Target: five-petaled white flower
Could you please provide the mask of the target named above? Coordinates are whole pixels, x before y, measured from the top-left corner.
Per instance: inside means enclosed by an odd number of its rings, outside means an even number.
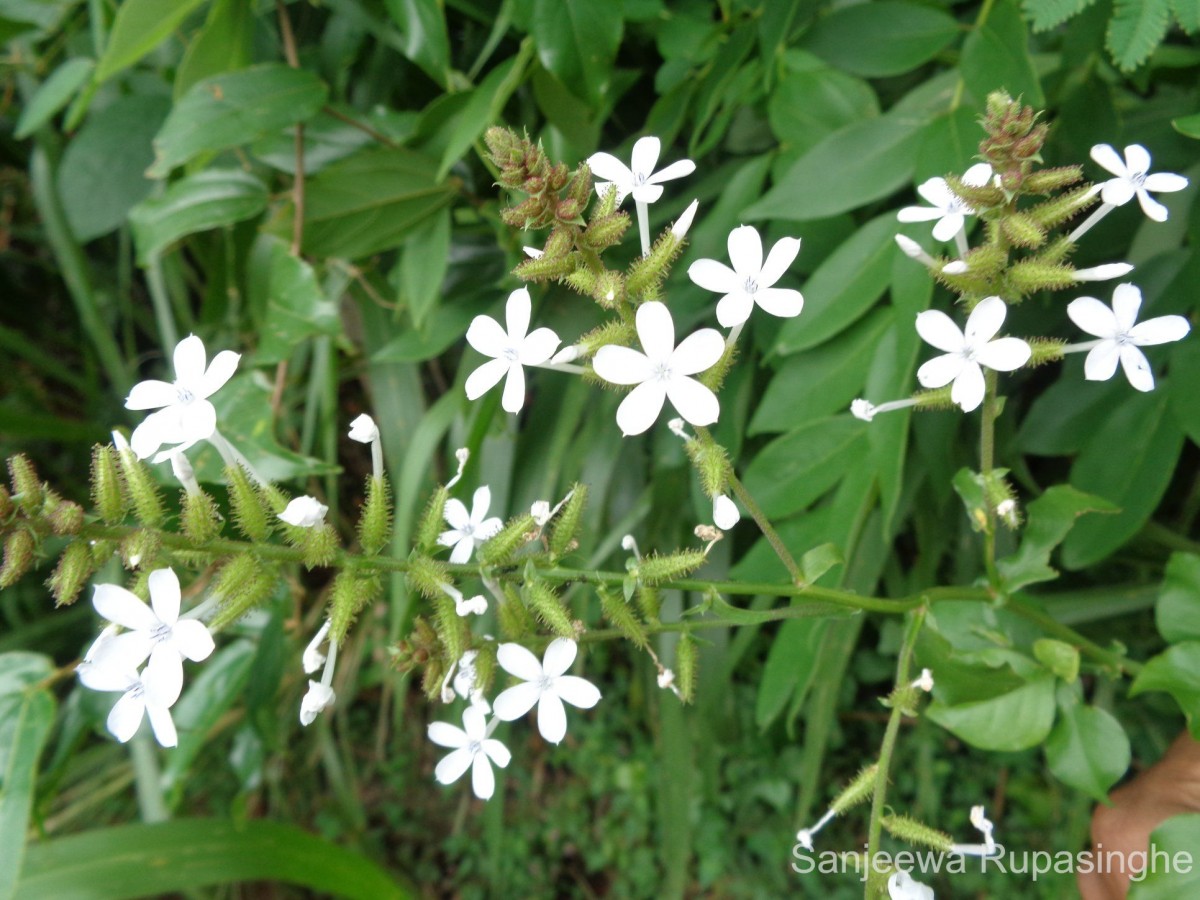
[[[938,220],[933,229],[933,237],[940,241],[950,241],[965,227],[965,216],[974,214],[975,210],[965,201],[952,192],[944,178],[935,177],[927,180],[917,188],[919,194],[931,207],[912,206],[901,209],[897,215],[898,220],[905,223]],[[992,168],[986,163],[979,163],[970,167],[962,177],[963,183],[972,186],[985,186],[992,177]]]
[[[724,294],[716,308],[717,317],[722,327],[731,328],[745,322],[756,304],[770,314],[781,317],[799,316],[803,306],[803,297],[798,290],[773,287],[797,256],[802,241],[786,236],[774,244],[764,264],[762,238],[753,226],[740,226],[730,232],[727,242],[731,268],[713,259],[701,259],[691,263],[687,274],[693,282],[704,289]]]
[[[914,880],[907,871],[899,870],[892,873],[887,882],[889,897],[893,900],[934,900],[934,891],[929,886]]]
[[[206,350],[200,337],[192,335],[177,343],[174,352],[175,381],[171,383],[157,380],[146,380],[134,385],[125,403],[126,408],[132,410],[156,409],[133,431],[130,444],[138,457],[144,460],[165,444],[180,445],[174,449],[182,450],[212,436],[216,430],[216,411],[208,398],[227,382],[236,369],[240,355],[231,351],[222,351],[206,366]]]
[[[1114,289],[1112,309],[1094,297],[1079,297],[1067,306],[1068,315],[1078,327],[1101,340],[1092,343],[1085,361],[1085,377],[1089,380],[1106,380],[1113,377],[1119,360],[1131,385],[1139,391],[1151,391],[1154,386],[1154,379],[1148,360],[1139,348],[1180,340],[1190,332],[1190,324],[1182,315],[1161,316],[1135,324],[1142,300],[1141,292],[1134,284],[1124,283]]]
[[[1136,144],[1126,146],[1124,161],[1111,145],[1099,144],[1092,147],[1090,154],[1094,161],[1116,177],[1104,182],[1099,189],[1103,203],[1120,207],[1136,196],[1145,214],[1151,219],[1158,222],[1167,221],[1168,209],[1151,196],[1149,192],[1177,192],[1187,187],[1188,181],[1185,177],[1171,173],[1149,173],[1152,158],[1143,146]]]
[[[169,710],[179,697],[182,687],[182,669],[173,670],[170,665],[152,658],[140,676],[125,660],[111,661],[107,664],[85,663],[80,665],[77,671],[81,682],[88,688],[99,691],[118,691],[123,693],[107,716],[106,727],[122,743],[128,742],[137,731],[144,716],[149,718],[154,735],[159,744],[165,747],[177,747],[177,732]]]
[[[179,580],[171,568],[154,570],[149,576],[150,607],[122,586],[111,584],[96,585],[92,603],[97,612],[106,619],[127,629],[124,633],[109,637],[101,636],[90,664],[94,669],[109,668],[132,671],[149,658],[142,680],[151,687],[162,678],[166,683],[159,696],[179,693],[183,680],[182,660],[203,661],[214,651],[214,641],[207,627],[199,619],[179,619],[181,593]]]
[[[661,150],[661,141],[655,136],[646,136],[635,142],[632,151],[631,168],[609,153],[599,152],[588,158],[587,163],[598,180],[595,185],[598,194],[603,195],[610,183],[616,186],[618,194],[618,204],[628,195],[632,194],[636,202],[649,203],[657,201],[663,193],[662,182],[686,176],[695,170],[694,162],[687,159],[680,160],[654,173]]]
[[[542,663],[527,649],[520,645],[511,643],[501,644],[497,651],[497,662],[509,673],[521,679],[523,683],[507,689],[497,696],[493,704],[495,715],[501,720],[512,721],[526,714],[536,704],[538,708],[538,727],[543,739],[558,745],[565,736],[567,723],[563,701],[582,709],[592,708],[602,698],[599,690],[585,679],[565,674],[576,658],[577,644],[568,638],[557,638],[548,645]]]
[[[470,514],[460,500],[453,498],[446,501],[443,513],[444,519],[452,527],[439,535],[438,542],[441,546],[454,546],[449,559],[451,563],[460,564],[468,561],[475,547],[495,535],[502,527],[502,520],[498,517],[487,518],[491,498],[489,486],[481,486],[475,491]]]
[[[496,320],[484,315],[475,316],[465,337],[471,346],[483,355],[493,358],[479,367],[468,377],[465,388],[468,399],[475,400],[493,387],[504,377],[505,381],[501,406],[509,413],[519,412],[525,400],[525,383],[523,365],[539,365],[548,361],[560,344],[560,339],[551,329],[542,327],[528,334],[531,312],[531,301],[527,288],[521,288],[511,293],[506,304],[506,331]]]
[[[478,798],[486,800],[493,795],[495,785],[491,762],[503,768],[512,760],[509,750],[498,740],[488,737],[485,713],[480,707],[472,706],[463,711],[463,730],[446,722],[433,722],[428,725],[428,737],[436,744],[453,750],[438,763],[435,769],[435,778],[440,784],[448,785],[458,780],[468,768],[472,768],[472,788]]]
[[[284,511],[278,514],[278,518],[286,523],[297,527],[310,528],[322,524],[329,508],[313,497],[307,495],[295,498],[289,502]]]
[[[917,314],[916,329],[924,340],[946,353],[926,362],[918,369],[917,378],[925,388],[937,388],[953,382],[951,400],[967,412],[977,409],[985,396],[985,382],[981,366],[998,371],[1012,371],[1025,364],[1031,356],[1031,348],[1025,341],[1011,337],[992,340],[1003,324],[1007,307],[1001,298],[993,296],[980,301],[968,318],[964,334],[948,315],[936,310],[930,310]]]
[[[639,306],[636,315],[637,332],[645,353],[617,345],[607,345],[599,349],[593,360],[594,372],[609,382],[624,385],[637,385],[619,405],[616,422],[626,436],[642,434],[654,423],[667,398],[684,419],[694,425],[703,426],[715,423],[719,414],[719,401],[712,391],[691,376],[714,366],[724,353],[725,345],[720,333],[712,328],[701,329],[689,336],[676,347],[674,324],[669,310],[662,302],[652,301]]]

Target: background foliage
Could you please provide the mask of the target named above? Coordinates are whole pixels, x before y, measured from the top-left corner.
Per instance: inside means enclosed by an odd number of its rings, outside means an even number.
[[[845,413],[850,399],[904,394],[920,359],[911,316],[950,299],[894,247],[895,211],[925,177],[963,171],[973,160],[983,98],[1001,86],[1049,112],[1048,164],[1084,162],[1093,143],[1144,143],[1159,169],[1197,176],[1197,5],[1179,0],[925,2],[470,0],[336,0],[276,4],[235,0],[3,0],[4,68],[0,452],[28,451],[47,480],[85,500],[87,447],[131,420],[122,397],[186,333],[245,353],[238,377],[217,398],[224,430],[265,472],[325,497],[334,522],[350,523],[366,461],[339,436],[360,410],[379,421],[397,500],[395,552],[406,554],[413,516],[459,445],[475,451],[469,481],[491,484],[495,507],[513,512],[582,480],[592,487],[581,565],[620,567],[619,538],[632,530],[644,546],[676,547],[707,508],[676,439],[665,433],[624,441],[612,421],[615,401],[572,379],[540,376],[519,428],[492,397],[468,407],[461,385],[477,361],[460,339],[474,314],[498,311],[527,238],[504,227],[480,136],[494,122],[525,129],[572,167],[599,148],[625,155],[637,136],[651,132],[700,169],[651,210],[663,226],[695,195],[702,206],[688,258],[723,257],[725,234],[742,221],[805,242],[786,284],[804,290],[805,314],[781,327],[758,324],[725,392],[718,439],[734,450],[739,472],[797,553],[831,541],[845,559],[821,583],[895,597],[973,579],[981,567],[977,542],[949,478],[975,456],[974,420],[956,413],[892,414],[867,426]],[[879,746],[899,622],[864,616],[703,631],[699,693],[688,709],[655,687],[650,663],[623,645],[596,646],[588,656],[607,699],[558,749],[531,737],[490,805],[435,785],[424,723],[437,713],[388,663],[388,647],[407,631],[414,609],[400,577],[354,633],[332,722],[298,734],[299,652],[320,612],[324,576],[295,574],[264,611],[242,622],[180,702],[181,747],[164,758],[163,791],[176,823],[139,833],[130,757],[102,738],[103,701],[53,682],[54,667],[77,659],[97,627],[88,603],[55,611],[35,577],[0,596],[0,833],[34,835],[0,847],[0,895],[119,896],[244,879],[279,879],[357,897],[409,892],[462,895],[758,896],[796,890],[857,896],[852,879],[808,881],[790,871],[792,835]],[[1080,519],[1052,563],[1066,575],[1036,600],[1051,618],[1146,660],[1136,701],[1111,669],[1084,661],[1082,680],[1064,671],[1028,622],[978,603],[937,609],[919,658],[971,671],[901,738],[892,801],[958,834],[971,804],[986,801],[1007,846],[1079,850],[1091,807],[1134,758],[1153,760],[1200,705],[1200,564],[1197,553],[1200,344],[1193,338],[1162,350],[1168,372],[1152,395],[1083,380],[1079,358],[1012,379],[997,451],[1027,501],[1063,481],[1120,509]],[[1195,188],[1168,197],[1169,223],[1145,223],[1131,204],[1090,234],[1076,264],[1130,260],[1153,315],[1198,309]],[[747,522],[716,550],[705,574],[771,581],[786,575]],[[554,286],[535,294],[538,321],[574,336],[594,322],[581,300]],[[954,889],[1000,896],[1063,896],[1070,878],[955,880]],[[1035,297],[1019,308],[1020,332],[1063,333],[1061,300]],[[668,287],[677,321],[710,318],[711,297],[678,275]],[[137,855],[122,855],[126,883],[103,868],[120,847],[172,862],[153,883]],[[852,816],[830,828],[826,846],[861,847],[864,825]],[[1036,652],[1037,672],[997,658],[998,649]],[[216,459],[196,466],[202,480],[219,477]],[[597,621],[581,596],[576,614]]]

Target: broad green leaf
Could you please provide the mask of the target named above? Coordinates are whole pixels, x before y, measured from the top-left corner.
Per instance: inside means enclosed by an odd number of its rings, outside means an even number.
[[[918,640],[916,658],[919,664],[936,672],[936,696],[941,703],[951,707],[995,699],[1019,689],[1025,682],[1006,662],[993,660],[981,661],[972,654],[958,652],[938,626],[938,621],[928,621]]]
[[[775,439],[756,455],[745,473],[744,480],[748,491],[758,502],[768,517],[784,516],[807,507],[841,479],[852,467],[860,465],[866,448],[862,424],[847,414],[817,421]]]
[[[328,95],[327,87],[314,73],[279,63],[269,63],[242,70],[216,75],[198,82],[177,102],[154,141],[156,158],[147,175],[163,179],[174,169],[199,155],[240,146],[289,125],[306,120],[321,109]]]
[[[1077,524],[1063,543],[1062,562],[1068,569],[1079,569],[1105,558],[1140,530],[1153,513],[1169,484],[1183,445],[1184,436],[1167,410],[1167,398],[1164,392],[1142,396],[1131,391],[1132,396],[1114,410],[1077,457],[1071,471],[1070,482],[1081,490],[1096,494],[1117,504],[1122,509],[1118,515],[1091,517]],[[1113,447],[1121,447],[1121,453],[1113,453]]]
[[[1032,649],[1034,657],[1047,669],[1066,684],[1073,684],[1079,676],[1080,660],[1080,651],[1075,647],[1057,639],[1040,638],[1034,642]]]
[[[258,215],[266,208],[267,188],[258,178],[239,169],[206,169],[173,183],[162,196],[147,199],[132,210],[129,215],[138,252],[138,261],[145,266],[151,256],[185,235],[232,224]]]
[[[1185,32],[1192,34],[1200,30],[1200,0],[1171,0],[1172,9],[1176,21]]]
[[[1171,352],[1170,363],[1171,378],[1166,388],[1170,397],[1170,407],[1176,421],[1194,443],[1200,444],[1200,393],[1194,386],[1200,383],[1200,341],[1193,338],[1178,343]]]
[[[304,124],[304,171],[309,179],[332,163],[349,156],[372,142],[372,138],[362,130],[346,123],[325,112],[320,112]],[[295,128],[289,128],[255,141],[249,149],[256,158],[285,173],[295,174]]]
[[[982,109],[990,92],[1003,89],[1026,104],[1038,109],[1044,105],[1045,99],[1028,49],[1025,25],[1014,0],[997,0],[985,22],[973,29],[964,43],[960,66],[962,77],[967,89]]]
[[[414,895],[370,860],[292,825],[265,820],[181,819],[169,822],[108,827],[32,844],[16,895],[19,900],[123,900],[127,898],[188,892],[204,887],[252,881],[275,882],[300,886],[315,892],[357,900],[397,900]]]
[[[804,220],[825,218],[850,210],[890,195],[911,180],[924,121],[916,117],[903,117],[889,114],[849,125],[828,136],[801,157],[763,197],[744,212],[749,220],[769,219]]]
[[[1200,556],[1176,551],[1171,557],[1166,568],[1161,592],[1156,605],[1156,623],[1159,631],[1166,640],[1173,643],[1200,640]]]
[[[278,238],[264,237],[267,245],[265,264],[268,272],[266,309],[259,332],[260,340],[255,357],[256,364],[275,363],[290,358],[299,344],[317,335],[335,336],[342,333],[337,304],[326,298],[311,266],[304,260],[291,255],[286,244]]]
[[[871,367],[881,338],[892,327],[893,317],[890,310],[880,309],[870,313],[835,338],[805,352],[787,357],[768,383],[749,427],[749,434],[778,433],[848,409],[851,400],[861,395],[868,371]]]
[[[1050,555],[1074,526],[1077,518],[1086,513],[1113,513],[1118,508],[1103,498],[1084,493],[1069,485],[1056,485],[1047,489],[1043,495],[1028,505],[1027,522],[1021,532],[1021,544],[1016,552],[996,562],[1006,591],[1014,592],[1028,585],[1058,578],[1058,572],[1049,565]]]
[[[1174,900],[1198,896],[1200,892],[1200,866],[1195,865],[1196,848],[1200,845],[1200,814],[1193,813],[1173,816],[1157,827],[1150,837],[1150,858],[1157,861],[1143,877],[1131,884],[1127,900]]]
[[[987,750],[1007,752],[1028,749],[1044,742],[1051,730],[1055,714],[1054,678],[1047,674],[1028,682],[1016,689],[987,700],[951,706],[936,700],[927,707],[925,715],[971,745]]]
[[[821,646],[828,624],[824,619],[791,619],[782,625],[771,644],[758,688],[755,711],[755,723],[761,731],[768,728],[796,696],[807,693],[816,673],[816,664]]]
[[[26,138],[47,122],[67,104],[88,79],[94,68],[94,61],[85,57],[75,57],[63,63],[40,85],[23,110],[17,122],[14,137],[20,140]]]
[[[802,46],[845,71],[872,78],[903,74],[929,60],[957,36],[960,27],[954,18],[933,7],[897,0],[880,0],[876,2],[845,6],[820,19],[802,40]]]
[[[326,168],[307,184],[305,212],[304,251],[311,256],[356,259],[396,247],[415,229],[426,224],[429,217],[454,200],[455,188],[453,181],[438,182],[435,163],[427,157],[404,148],[371,148],[359,152]],[[272,223],[272,232],[290,234],[292,212],[290,208]]]
[[[1128,769],[1131,757],[1129,739],[1119,722],[1105,710],[1077,702],[1062,711],[1046,741],[1045,750],[1047,762],[1054,775],[1061,781],[1100,802],[1106,802],[1109,789]]]
[[[841,549],[833,543],[825,543],[804,553],[798,563],[801,571],[804,585],[813,585],[823,576],[837,566],[844,564],[845,560]]]
[[[532,32],[539,58],[543,66],[594,108],[600,108],[609,93],[615,59],[623,31],[621,5],[616,3],[598,3],[593,0],[534,0]]]
[[[446,304],[439,310],[439,314],[429,319],[423,329],[414,328],[405,330],[379,349],[372,357],[372,362],[411,362],[429,359],[440,354],[453,344],[461,341],[474,316],[491,311],[495,301],[495,296],[476,295],[467,297],[456,297],[455,302]],[[485,360],[481,357],[475,356],[480,364]]]
[[[469,101],[459,115],[457,124],[443,152],[440,164],[435,177],[440,181],[481,136],[487,127],[499,119],[505,105],[522,80],[527,59],[532,55],[532,44],[526,41],[519,56],[511,58],[490,71],[486,78],[473,90]]]
[[[104,53],[99,63],[96,75],[97,81],[104,81],[139,60],[170,35],[194,10],[203,5],[206,0],[125,0],[118,8]]]
[[[1161,43],[1165,36],[1170,23],[1171,0],[1115,0],[1113,15],[1110,21],[1106,37],[1106,45],[1114,61],[1122,71],[1131,72],[1144,62]]]
[[[979,126],[977,110],[966,106],[960,106],[954,110],[931,121],[923,132],[914,174],[916,182],[921,182],[930,177],[941,177],[951,173],[962,174],[974,162],[983,133]],[[908,261],[908,265],[914,265],[913,261]]]
[[[793,51],[788,54],[788,68],[768,96],[768,116],[772,130],[780,141],[803,150],[809,149],[825,136],[843,127],[879,115],[879,105],[872,87],[864,80],[829,67],[814,57],[800,51]]]
[[[1043,31],[1054,27],[1079,13],[1092,4],[1096,0],[1022,0],[1022,8],[1034,31]]]
[[[242,0],[215,0],[204,26],[190,42],[174,79],[173,96],[177,100],[198,82],[206,78],[247,67],[252,59],[252,45],[254,26],[253,7]]]
[[[144,175],[153,158],[151,140],[169,111],[169,99],[159,96],[129,95],[93,113],[67,146],[57,172],[56,187],[72,233],[82,243],[112,231],[123,224],[130,211],[152,191],[155,184]]]
[[[864,314],[886,290],[892,274],[892,261],[897,252],[894,240],[896,225],[894,213],[886,213],[868,222],[819,265],[803,286],[804,308],[802,315],[785,322],[780,329],[775,345],[776,352],[786,355],[817,346],[840,332]]]
[[[404,244],[399,263],[392,276],[397,280],[400,303],[406,308],[416,329],[422,329],[428,317],[436,309],[448,268],[452,226],[450,210],[444,209],[437,213],[429,225],[411,235]]]
[[[1027,453],[1042,456],[1063,456],[1077,453],[1108,419],[1114,406],[1128,398],[1128,385],[1115,379],[1102,383],[1084,382],[1081,361],[1078,366],[1069,368],[1060,375],[1059,379],[1036,398],[1022,421],[1018,437],[1021,449]]]
[[[1186,641],[1171,646],[1165,651],[1146,662],[1130,688],[1130,697],[1149,691],[1160,691],[1168,693],[1175,699],[1186,719],[1192,736],[1200,739],[1200,641]]]
[[[441,0],[384,0],[387,11],[404,35],[403,52],[443,89],[447,86],[450,68],[450,46],[445,17]]]

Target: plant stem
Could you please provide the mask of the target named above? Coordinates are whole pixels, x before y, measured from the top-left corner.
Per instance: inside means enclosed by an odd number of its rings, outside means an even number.
[[[161,776],[154,745],[143,731],[139,731],[129,744],[132,764],[135,777],[135,784],[141,817],[146,824],[166,821],[171,817],[162,797]]]
[[[870,816],[866,862],[867,872],[865,897],[869,899],[879,895],[878,886],[873,883],[878,873],[873,862],[879,850],[882,831],[882,819],[885,807],[889,770],[903,714],[903,703],[894,702],[891,711],[880,751]],[[926,611],[925,607],[917,608],[909,622],[897,661],[895,688],[898,692],[911,683],[910,666],[912,654],[923,623]]]
[[[1078,632],[1018,596],[1009,598],[1007,607],[1020,616],[1036,624],[1046,632],[1076,647],[1097,661],[1120,673],[1135,677],[1142,669],[1142,664],[1111,650],[1107,649],[1084,637]]]
[[[292,256],[300,257],[303,237],[305,206],[304,133],[304,123],[295,124],[293,190],[293,225],[290,252]],[[276,0],[276,9],[285,58],[289,66],[294,69],[299,69],[298,54],[292,25],[283,0]]]
[[[997,403],[997,374],[994,370],[988,369],[985,376],[985,395],[982,408],[980,450],[980,471],[984,485],[984,511],[985,517],[984,540],[984,560],[989,583],[993,588],[999,590],[1000,580],[995,560],[995,539],[996,519],[994,507],[988,491],[994,466],[995,444],[995,422],[998,414]]]

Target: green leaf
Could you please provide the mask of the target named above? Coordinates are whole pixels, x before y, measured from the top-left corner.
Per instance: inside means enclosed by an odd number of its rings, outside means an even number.
[[[896,225],[894,213],[890,212],[877,217],[866,224],[821,263],[805,283],[803,293],[805,304],[802,316],[786,321],[779,330],[774,349],[783,356],[817,346],[840,332],[864,314],[885,291],[891,279],[893,258],[897,252],[894,240]]]
[[[450,209],[442,209],[434,218],[430,225],[412,234],[405,242],[399,264],[393,275],[399,282],[399,296],[401,304],[407,309],[416,329],[422,329],[429,315],[436,309],[448,268],[452,229]]]
[[[1100,497],[1084,493],[1069,485],[1057,485],[1047,489],[1043,495],[1029,504],[1027,515],[1028,520],[1022,532],[1020,546],[1016,552],[996,562],[1007,592],[1014,592],[1028,585],[1058,578],[1058,571],[1048,565],[1051,553],[1063,540],[1073,527],[1078,517],[1088,512],[1113,513],[1118,507]]]
[[[1175,900],[1179,898],[1195,897],[1200,891],[1200,868],[1194,864],[1196,848],[1200,845],[1200,814],[1175,815],[1157,827],[1150,836],[1149,858],[1158,862],[1151,866],[1144,876],[1131,884],[1128,900]]]
[[[316,335],[336,336],[342,332],[337,304],[326,298],[311,266],[303,260],[291,255],[287,245],[277,238],[263,237],[267,244],[267,304],[260,331],[260,340],[255,357],[256,364],[275,363],[290,358],[299,344]]]
[[[1070,482],[1080,489],[1111,500],[1122,509],[1118,515],[1088,518],[1076,525],[1063,543],[1062,563],[1069,569],[1079,569],[1101,560],[1139,531],[1153,513],[1169,484],[1185,440],[1173,418],[1167,414],[1167,398],[1164,391],[1157,396],[1136,394],[1111,411],[1109,417],[1079,454],[1071,470]],[[1121,453],[1113,453],[1113,447],[1121,447]]]
[[[360,129],[348,124],[323,111],[304,123],[304,169],[307,178],[311,178],[330,164],[349,156],[372,142],[372,138]],[[258,159],[278,170],[290,174],[295,173],[295,133],[292,127],[257,140],[250,146],[250,152]]]
[[[403,32],[404,37],[402,52],[442,88],[447,87],[450,68],[450,46],[444,12],[440,0],[385,0],[385,5],[390,16]]]
[[[117,100],[92,115],[67,146],[57,173],[56,186],[71,232],[82,243],[112,231],[124,223],[131,210],[153,190],[154,183],[143,174],[153,158],[151,140],[169,111],[169,99],[160,96],[132,95]]]
[[[768,219],[805,220],[824,218],[848,211],[890,195],[911,180],[924,121],[920,118],[886,115],[849,125],[828,136],[797,160],[770,190],[743,213],[748,220]]]
[[[1078,679],[1080,664],[1080,653],[1076,647],[1059,640],[1047,638],[1039,638],[1032,646],[1034,656],[1041,664],[1058,678],[1069,685]]]
[[[988,93],[1002,88],[1026,104],[1038,109],[1044,105],[1045,99],[1029,52],[1025,26],[1014,0],[999,0],[992,9],[985,22],[973,30],[964,43],[960,66],[963,82],[980,107],[984,106]]]
[[[523,46],[520,56],[509,59],[492,69],[482,83],[472,91],[470,99],[458,117],[457,123],[443,152],[436,179],[440,181],[481,136],[486,128],[500,118],[503,108],[522,80],[527,60],[532,54],[532,44],[527,41]]]
[[[145,266],[151,257],[181,237],[197,232],[227,225],[259,215],[266,208],[267,188],[258,178],[239,169],[206,169],[189,176],[171,185],[162,196],[147,199],[132,210],[129,215],[138,252],[138,261]]]
[[[1042,743],[1050,732],[1055,713],[1054,678],[1047,675],[1030,681],[1017,689],[986,700],[951,706],[936,700],[927,707],[925,715],[974,747],[993,751],[1015,751],[1028,749]]]
[[[1170,24],[1171,0],[1115,0],[1113,16],[1110,21],[1106,37],[1106,45],[1114,61],[1121,70],[1129,72],[1135,69],[1150,56],[1163,40]]]
[[[1172,376],[1166,388],[1170,398],[1171,411],[1179,425],[1195,444],[1200,444],[1200,391],[1195,390],[1195,385],[1200,384],[1200,341],[1193,339],[1179,342],[1174,348],[1170,357],[1170,369]]]
[[[198,82],[211,76],[244,68],[251,62],[254,21],[252,5],[238,0],[215,0],[204,26],[191,41],[179,65],[173,85],[173,96],[177,100]]]
[[[772,131],[781,141],[803,150],[809,149],[825,136],[843,127],[879,115],[879,105],[874,90],[862,79],[828,67],[815,58],[799,51],[792,51],[787,56],[789,67],[768,96],[768,116]]]
[[[1048,766],[1060,781],[1100,802],[1107,802],[1108,790],[1128,769],[1131,757],[1129,739],[1119,722],[1108,711],[1076,702],[1068,708],[1063,709],[1046,742],[1045,749]]]
[[[755,711],[755,721],[760,730],[766,730],[795,697],[807,693],[816,673],[816,664],[827,627],[825,619],[805,619],[786,620],[771,644],[758,688]]]
[[[1200,639],[1200,555],[1178,552],[1172,555],[1166,567],[1162,589],[1155,608],[1157,629],[1166,640],[1173,643]]]
[[[304,252],[310,256],[355,259],[397,247],[408,234],[453,200],[456,191],[454,181],[440,182],[436,179],[436,165],[428,157],[403,148],[369,148],[329,166],[307,183],[305,211]],[[272,233],[290,234],[292,212],[291,207],[271,224]]]
[[[931,121],[923,132],[914,172],[915,180],[921,182],[930,177],[940,177],[950,174],[962,174],[972,163],[977,153],[982,132],[979,126],[977,111],[967,106],[961,106]],[[915,266],[914,262],[905,257],[908,265]]]
[[[14,137],[18,139],[26,138],[47,122],[67,104],[88,79],[94,68],[94,61],[84,57],[77,57],[68,60],[62,64],[40,85],[23,110],[17,122]]]
[[[1171,5],[1176,21],[1185,32],[1192,34],[1200,30],[1200,0],[1171,0]]]
[[[1175,699],[1186,719],[1192,736],[1200,739],[1200,641],[1187,641],[1171,646],[1165,651],[1146,662],[1131,686],[1129,693],[1131,697],[1150,691],[1160,691],[1168,693]]]
[[[282,882],[353,900],[399,899],[414,896],[372,861],[294,826],[266,820],[232,821],[216,819],[182,819],[168,822],[107,827],[31,845],[16,896],[20,900],[108,900],[191,891],[202,887],[250,881]]]
[[[609,92],[615,58],[620,45],[623,28],[621,5],[617,3],[598,3],[593,0],[535,0],[531,32],[543,66],[594,108],[599,108],[606,99]]]
[[[174,169],[199,155],[240,146],[272,132],[307,119],[317,113],[327,100],[328,88],[313,72],[277,63],[269,63],[238,71],[216,75],[198,82],[177,102],[154,141],[156,158],[147,175],[163,179]]]
[[[746,471],[744,479],[748,491],[758,501],[767,517],[784,516],[807,507],[841,479],[853,467],[860,464],[866,448],[863,425],[847,414],[821,420],[790,432],[771,442],[756,455]]]
[[[1192,138],[1200,139],[1200,113],[1178,118],[1172,120],[1173,127],[1182,134]]]
[[[192,12],[203,4],[206,0],[125,0],[118,8],[104,53],[99,63],[96,75],[97,80],[102,82],[141,59],[174,31]]]
[[[1019,434],[1020,446],[1025,453],[1042,456],[1063,456],[1076,454],[1107,420],[1113,408],[1128,397],[1128,385],[1115,379],[1105,383],[1084,382],[1081,366],[1077,372],[1065,371],[1058,380],[1036,398],[1021,423]]]
[[[903,74],[931,59],[958,34],[959,26],[954,18],[933,7],[895,0],[879,0],[875,2],[843,7],[820,19],[802,40],[802,46],[841,69],[855,74],[873,78]]]
[[[1030,21],[1034,31],[1044,31],[1056,26],[1079,13],[1092,4],[1096,0],[1022,0],[1022,8],[1026,16]]]
[[[881,309],[871,312],[836,337],[804,353],[789,356],[773,375],[764,392],[749,427],[749,434],[778,433],[845,410],[853,399],[860,395],[881,338],[892,327],[893,317],[891,310]]]

